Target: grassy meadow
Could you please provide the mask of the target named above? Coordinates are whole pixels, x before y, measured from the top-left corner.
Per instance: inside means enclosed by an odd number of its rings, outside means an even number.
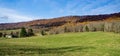
[[[29,37],[23,38],[14,38],[8,39],[4,38],[0,38],[0,56],[5,56],[9,55],[14,56],[120,56],[120,34],[111,33],[105,32],[86,32],[82,33],[67,33],[55,35],[38,36]]]

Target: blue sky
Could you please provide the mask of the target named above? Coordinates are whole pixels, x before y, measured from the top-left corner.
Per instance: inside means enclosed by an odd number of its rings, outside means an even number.
[[[0,0],[0,23],[6,23],[17,22],[28,21],[38,19],[47,19],[51,18],[64,16],[75,15],[91,15],[106,14],[120,12],[120,0]]]

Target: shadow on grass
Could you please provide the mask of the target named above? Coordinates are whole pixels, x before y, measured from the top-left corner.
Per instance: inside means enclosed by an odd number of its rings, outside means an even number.
[[[12,48],[5,48],[1,49],[0,47],[0,55],[6,55],[6,54],[10,55],[14,55],[17,54],[15,55],[20,54],[62,54],[66,52],[83,52],[88,50],[89,49],[94,49],[96,48],[92,47],[87,46],[89,47],[81,46],[69,46],[71,47],[66,47],[52,48],[34,48],[36,47],[30,48],[23,48],[19,47],[10,49]]]
[[[96,49],[93,47],[89,47],[77,46],[72,46],[70,47],[66,47],[54,48],[42,49],[38,49],[42,52],[39,53],[41,54],[54,53],[59,53],[72,52],[79,51],[83,51],[87,49]]]

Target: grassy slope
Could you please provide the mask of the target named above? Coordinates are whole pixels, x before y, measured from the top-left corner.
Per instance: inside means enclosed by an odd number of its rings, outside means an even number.
[[[45,36],[40,36],[42,37],[38,36],[29,38],[24,38],[8,39],[0,39],[0,55],[17,55],[17,56],[21,55],[25,55],[25,56],[29,55],[33,56],[34,55],[39,56],[37,55],[46,56],[120,56],[120,36],[119,34],[111,33],[95,32],[86,32],[82,33],[68,33],[55,35]]]

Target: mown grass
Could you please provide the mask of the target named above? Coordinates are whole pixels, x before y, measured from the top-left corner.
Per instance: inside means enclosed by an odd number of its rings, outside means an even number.
[[[69,33],[54,35],[42,36],[38,36],[23,38],[6,39],[0,39],[0,56],[10,55],[13,56],[120,56],[120,34],[111,33],[99,32],[85,32],[83,33]]]

